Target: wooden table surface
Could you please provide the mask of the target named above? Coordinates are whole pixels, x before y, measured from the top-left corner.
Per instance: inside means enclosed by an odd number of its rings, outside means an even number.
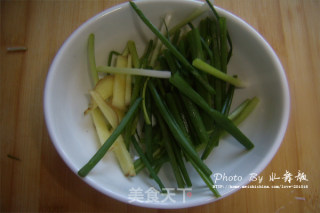
[[[58,49],[69,35],[86,20],[99,12],[124,1],[120,0],[73,0],[65,1],[59,0],[35,1],[1,0],[1,35],[0,108],[1,177],[0,211],[20,211],[62,212],[66,211],[105,212],[272,212],[320,212],[319,190],[320,186],[320,58],[320,0],[216,0],[215,4],[230,11],[245,20],[262,34],[275,50],[284,66],[289,83],[291,95],[291,113],[288,128],[282,144],[274,159],[260,175],[267,179],[274,174],[281,178],[288,170],[294,177],[300,172],[306,179],[299,182],[295,179],[291,182],[292,187],[298,183],[305,188],[273,189],[243,189],[220,201],[206,205],[187,209],[167,210],[146,209],[122,203],[97,192],[72,173],[57,153],[48,135],[43,114],[43,90],[49,67]],[[27,51],[17,52],[8,52],[7,47],[21,46],[28,47]],[[266,184],[272,186],[274,181]]]

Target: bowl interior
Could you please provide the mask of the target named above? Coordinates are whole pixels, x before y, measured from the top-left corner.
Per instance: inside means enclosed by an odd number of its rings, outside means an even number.
[[[223,198],[239,189],[229,186],[241,186],[249,183],[251,174],[259,174],[271,160],[280,145],[286,129],[289,113],[289,96],[288,87],[284,71],[277,57],[271,48],[261,36],[252,28],[240,19],[225,10],[217,8],[218,12],[227,18],[228,29],[233,42],[234,52],[228,68],[228,73],[235,74],[248,83],[248,88],[236,90],[233,106],[237,105],[245,99],[255,96],[259,97],[260,103],[251,116],[238,127],[254,142],[255,148],[248,152],[231,137],[227,136],[223,138],[219,146],[205,162],[213,172],[212,179],[222,188],[218,188]],[[97,65],[105,65],[110,50],[122,50],[128,40],[134,40],[141,54],[148,41],[154,37],[131,9],[129,4],[125,3],[105,11],[87,21],[68,38],[57,54],[51,66],[47,79],[45,90],[45,118],[51,138],[58,152],[71,169],[76,172],[88,161],[98,148],[97,138],[90,117],[82,115],[89,102],[88,92],[92,87],[88,70],[87,51],[87,38],[90,33],[95,33],[96,59]],[[171,167],[165,166],[159,173],[166,187],[172,188],[173,198],[165,200],[166,196],[158,195],[158,202],[148,202],[148,190],[157,186],[154,181],[149,178],[147,173],[143,172],[132,178],[124,177],[112,153],[108,153],[84,180],[93,187],[105,194],[119,200],[130,203],[134,191],[142,191],[143,199],[139,202],[131,203],[136,205],[158,208],[179,208],[200,205],[217,200],[207,188],[202,180],[192,168],[188,167],[193,184],[192,188],[184,190],[177,189],[173,175],[169,171]],[[173,14],[172,24],[186,16],[203,3],[196,1],[166,1],[140,1],[136,3],[149,19],[157,26],[165,14],[169,12]],[[223,177],[230,177],[227,179],[217,180]],[[238,178],[229,178],[236,175]]]

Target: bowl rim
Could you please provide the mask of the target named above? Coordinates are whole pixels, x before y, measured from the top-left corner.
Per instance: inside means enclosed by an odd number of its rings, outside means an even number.
[[[236,15],[222,8],[215,6],[216,10],[224,15],[230,17],[244,28],[263,44],[265,50],[269,55],[277,68],[280,79],[282,90],[284,94],[282,119],[281,120],[280,129],[275,137],[276,139],[270,150],[255,169],[256,173],[259,174],[267,167],[274,157],[282,143],[288,125],[290,114],[290,97],[289,86],[284,68],[283,67],[279,58],[271,46],[262,36],[259,32],[246,22]],[[77,174],[77,170],[73,164],[70,161],[66,152],[58,145],[51,118],[49,108],[50,97],[48,94],[53,83],[51,79],[53,79],[54,71],[61,56],[61,53],[67,48],[67,44],[72,40],[88,26],[104,16],[114,11],[124,8],[129,2],[125,2],[120,4],[119,4],[102,11],[90,18],[83,23],[74,31],[67,38],[57,52],[50,66],[45,83],[43,103],[45,121],[49,135],[54,146],[62,159],[75,174]],[[81,178],[77,175],[81,180],[88,184],[96,190],[107,196],[127,204],[148,208],[169,209],[174,209],[187,208],[212,203],[228,196],[238,191],[240,188],[231,191],[218,198],[213,197],[210,199],[195,203],[195,202],[176,203],[169,205],[167,204],[163,205],[156,203],[136,202],[130,203],[129,200],[118,194],[105,190],[96,183],[90,178]],[[168,2],[190,2],[198,5],[199,7],[204,2],[196,0],[176,0]],[[151,3],[157,1],[151,0],[138,0],[137,4]],[[249,179],[243,183],[245,185],[250,184]]]

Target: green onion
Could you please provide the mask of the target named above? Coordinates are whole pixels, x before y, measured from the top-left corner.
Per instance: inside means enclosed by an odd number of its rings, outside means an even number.
[[[200,176],[206,184],[208,187],[213,193],[216,197],[221,197],[220,193],[217,190],[214,186],[213,182],[211,178],[205,174],[203,172],[195,163],[191,158],[190,161],[193,166],[196,170]]]
[[[171,43],[165,36],[161,34],[161,33],[145,16],[142,12],[136,5],[134,2],[130,1],[129,3],[137,14],[141,19],[149,28],[162,42],[172,53],[181,63],[181,64],[185,66],[197,80],[201,82],[206,89],[212,94],[216,93],[215,92],[214,90],[201,76],[188,61]]]
[[[153,154],[152,158],[156,161],[158,162],[160,158],[162,158],[166,155],[164,154],[164,150],[163,148],[160,148],[156,149],[153,153]],[[144,167],[145,169],[145,165],[142,160],[141,157],[139,158],[138,159],[134,161],[134,165],[136,173],[137,175]],[[156,164],[158,163],[153,163]]]
[[[179,188],[184,188],[185,184],[181,174],[180,171],[174,151],[172,145],[172,141],[170,140],[169,133],[166,126],[165,126],[164,122],[161,117],[162,116],[157,116],[158,119],[156,120],[159,122],[161,129],[163,138],[163,142],[169,158],[171,165],[174,174]]]
[[[166,192],[166,189],[159,177],[158,177],[156,173],[152,167],[150,163],[144,154],[141,148],[136,140],[134,136],[132,136],[132,144],[133,144],[141,159],[147,168],[149,170],[150,174],[153,178],[158,184],[161,191],[162,192]]]
[[[108,66],[98,66],[97,69],[98,72],[108,73],[121,74],[126,74],[142,76],[150,77],[163,78],[170,78],[171,74],[171,72],[167,71],[161,71],[145,69],[131,68],[120,68]]]
[[[168,111],[166,107],[158,93],[153,83],[151,81],[148,85],[150,89],[152,95],[155,101],[155,103],[159,111],[159,112],[167,124],[175,139],[179,142],[180,146],[184,149],[184,151],[188,153],[191,159],[193,159],[196,164],[203,170],[206,175],[211,175],[212,173],[211,171],[204,163],[200,158],[195,150],[192,146],[190,141],[188,139],[183,133],[183,132],[178,125],[171,115]]]
[[[128,122],[132,117],[135,113],[139,106],[142,98],[138,98],[130,108],[119,124],[110,136],[89,161],[78,171],[78,175],[82,177],[85,177],[94,167],[103,157],[118,137],[121,134]]]
[[[248,98],[246,99],[231,112],[228,116],[228,117],[230,120],[234,120],[239,114],[240,116],[240,112],[241,114],[242,112],[246,107],[250,101],[250,99]]]
[[[155,160],[157,161],[155,162],[153,167],[155,172],[156,172],[157,175],[164,163],[169,162],[169,159],[167,155],[165,155],[163,156],[159,159]]]
[[[202,60],[197,58],[198,59],[193,60],[192,65],[199,69],[200,70],[212,75],[216,77],[237,87],[245,87],[245,85],[242,81],[237,78],[235,78],[226,74],[212,66]]]
[[[188,32],[187,37],[187,39],[189,43],[191,55],[193,59],[197,58],[204,59],[204,54],[202,48],[200,33],[198,29],[197,28],[193,28],[192,30]]]
[[[179,149],[178,144],[177,144],[174,142],[172,142],[172,146],[175,154],[176,155],[176,159],[179,166],[179,168],[183,176],[185,182],[188,187],[191,187],[192,185],[192,183],[187,170],[185,166],[185,164],[183,160],[182,155],[181,149]]]
[[[201,157],[204,161],[207,158],[213,149],[215,147],[219,145],[219,140],[222,132],[223,132],[221,128],[217,126],[214,130],[208,143]],[[230,113],[229,112],[231,105],[235,88],[233,85],[230,85],[228,91],[226,99],[222,109],[222,114],[226,116]]]
[[[143,55],[140,59],[141,63],[140,62],[140,67],[138,68],[144,68],[144,69],[152,67],[151,68],[153,67],[151,66],[149,61],[152,53],[153,53],[154,47],[154,42],[155,41],[151,40],[149,41],[144,54]]]
[[[163,55],[168,66],[171,72],[174,73],[178,71],[179,70],[175,59],[171,52],[167,49],[163,51]]]
[[[235,126],[231,120],[230,120],[225,116],[219,112],[211,108],[203,98],[194,90],[192,88],[180,75],[179,73],[175,73],[169,80],[172,84],[180,90],[180,91],[201,108],[208,113],[208,115],[212,117],[220,127],[224,129],[228,132],[234,137],[244,146],[249,150],[253,148],[254,146],[252,142]]]
[[[198,109],[196,105],[189,99],[186,96],[182,95],[182,99],[185,107],[189,116],[190,121],[192,126],[196,133],[200,141],[198,142],[203,143],[207,143],[209,139],[208,136],[205,126],[201,117]]]
[[[152,125],[152,121],[150,117],[152,116],[151,111],[152,113],[152,105],[150,92],[145,90],[143,94],[143,103],[144,103],[143,107],[144,115],[146,116],[145,119],[145,130],[144,134],[145,144],[146,155],[149,161],[150,159],[151,163],[153,160],[152,149],[153,151],[153,146],[152,131],[153,133]],[[150,79],[147,79],[145,85],[145,89],[147,86],[147,81]]]
[[[216,18],[219,19],[220,17],[216,10],[215,9],[210,1],[211,0],[206,0],[207,3],[209,7],[212,11]]]
[[[208,10],[208,8],[206,4],[203,4],[202,6],[193,11],[193,13],[192,13],[173,27],[170,29],[169,34],[172,35],[178,30],[200,16]]]
[[[247,99],[240,104],[228,117],[235,125],[238,125],[242,123],[253,111],[259,102],[259,98],[255,97],[251,99]],[[224,131],[221,132],[221,137],[225,135],[227,133]]]
[[[98,73],[96,69],[95,52],[95,38],[94,34],[90,34],[88,40],[88,51],[89,63],[93,85],[97,85],[96,84],[99,80]]]
[[[162,47],[162,43],[158,41],[157,37],[155,40],[155,46],[151,56],[150,62],[150,66],[153,67],[154,67],[157,59]],[[161,33],[165,33],[166,30],[167,32],[167,24],[171,21],[171,17],[173,16],[167,14],[164,19],[162,24],[160,30]]]
[[[227,61],[229,62],[230,59],[232,55],[233,49],[232,41],[230,35],[228,31],[227,33],[227,38],[229,46],[229,49]],[[206,0],[207,3],[209,7],[212,11],[215,16],[218,20],[221,18],[217,12],[214,7],[211,3],[210,0]]]
[[[219,20],[220,30],[220,37],[221,61],[221,71],[225,73],[227,72],[228,55],[227,38],[227,32],[226,19],[225,17],[221,17]]]
[[[251,99],[250,99],[246,106],[243,109],[233,120],[233,122],[237,125],[244,121],[255,108],[259,102],[259,98],[255,97]]]
[[[149,78],[147,78],[143,86],[142,95],[142,104],[144,116],[146,124],[151,125],[151,120],[148,114],[146,107],[145,101],[147,84],[148,84]]]
[[[176,101],[172,93],[167,93],[166,96],[166,101],[170,111],[172,114],[172,115],[183,132],[187,137],[189,136],[188,133],[188,129],[186,125],[187,122],[183,119],[181,109],[180,111],[176,103]]]
[[[138,54],[136,48],[135,42],[131,40],[130,39],[127,43],[127,45],[130,55],[131,53],[133,67],[135,68],[139,68],[140,67],[140,63]]]
[[[112,63],[113,55],[117,55],[115,56],[120,55],[120,53],[116,51],[111,51],[109,54],[108,60],[108,64],[107,62],[108,66],[112,66]]]

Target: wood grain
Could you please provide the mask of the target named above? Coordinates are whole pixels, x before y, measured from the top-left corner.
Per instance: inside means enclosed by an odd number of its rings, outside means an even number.
[[[291,113],[289,125],[283,143],[275,157],[265,170],[260,174],[269,185],[274,185],[269,181],[269,176],[274,173],[281,177],[287,170],[295,175],[300,171],[306,173],[308,189],[243,189],[224,199],[211,204],[187,209],[169,210],[146,209],[121,203],[103,195],[87,185],[74,174],[70,170],[58,155],[48,135],[43,116],[43,92],[46,76],[51,62],[59,48],[68,36],[86,20],[105,9],[125,1],[117,0],[109,1],[105,0],[33,1],[1,0],[1,30],[0,111],[1,179],[0,212],[22,211],[59,212],[71,211],[76,212],[182,212],[293,212],[320,212],[319,190],[320,186],[319,152],[320,148],[320,44],[320,0],[215,0],[216,5],[228,10],[240,17],[254,27],[268,41],[280,58],[286,71],[291,93]],[[20,52],[7,52],[6,48],[12,46],[25,46],[29,50]]]

